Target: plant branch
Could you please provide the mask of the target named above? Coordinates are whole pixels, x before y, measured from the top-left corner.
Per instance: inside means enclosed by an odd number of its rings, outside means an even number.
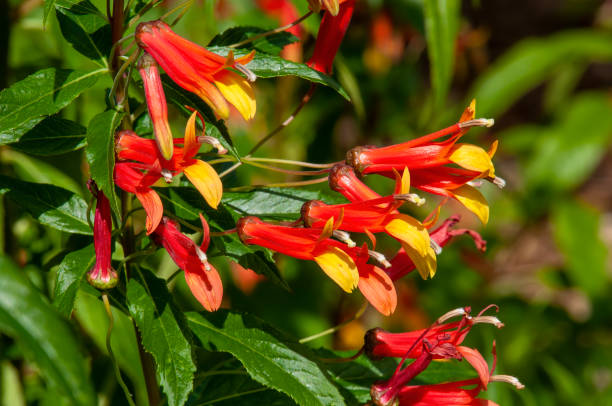
[[[229,48],[237,48],[265,37],[288,30],[302,22],[313,14],[313,11],[310,11],[305,14],[296,20],[291,23],[266,32],[261,33],[253,36],[237,43],[230,45]]]

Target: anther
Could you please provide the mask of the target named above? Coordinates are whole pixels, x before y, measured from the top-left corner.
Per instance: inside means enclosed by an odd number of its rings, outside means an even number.
[[[222,155],[227,153],[228,152],[226,148],[221,144],[217,138],[210,136],[198,136],[197,138],[197,142],[201,144],[204,143],[210,144],[211,146],[217,150],[217,153]]]
[[[492,179],[492,183],[494,183],[498,188],[503,189],[506,185],[506,181],[502,178],[497,176]]]
[[[422,206],[426,201],[425,199],[421,197],[417,194],[411,193],[407,194],[398,194],[394,195],[395,200],[400,200],[407,201],[416,205],[417,206]]]
[[[518,389],[522,389],[525,387],[516,377],[507,375],[494,375],[489,378],[489,381],[498,382],[505,382],[510,384],[514,386]]]
[[[472,323],[475,324],[491,324],[497,327],[497,328],[501,328],[505,326],[504,325],[497,317],[493,316],[477,316],[472,319]]]
[[[431,247],[434,251],[436,255],[440,255],[442,252],[442,248],[437,242],[432,239],[430,239],[430,245]]]
[[[234,66],[237,70],[244,74],[249,82],[255,82],[257,78],[257,76],[250,70],[243,65],[238,63],[234,64]]]
[[[368,250],[368,252],[369,256],[378,262],[386,268],[390,268],[391,264],[386,258],[383,254],[376,251],[370,250]]]
[[[195,250],[198,257],[202,264],[203,264],[206,271],[210,271],[211,269],[211,267],[209,263],[208,262],[206,254],[198,247],[194,247],[196,248]]]
[[[162,169],[161,172],[161,174],[164,179],[166,183],[171,183],[173,180],[173,176],[171,172],[167,169]]]
[[[438,324],[441,324],[452,318],[467,315],[466,308],[456,308],[446,313],[438,318],[437,321]]]
[[[464,129],[462,128],[467,128],[475,126],[483,127],[487,127],[488,128],[493,126],[494,124],[494,119],[490,119],[481,118],[477,119],[469,120],[459,123],[459,128]]]
[[[334,230],[332,234],[332,236],[338,240],[347,244],[349,248],[354,248],[357,244],[350,238],[350,234],[344,231],[340,230]]]

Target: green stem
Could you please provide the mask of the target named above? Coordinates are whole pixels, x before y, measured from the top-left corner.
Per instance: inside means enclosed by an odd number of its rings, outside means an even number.
[[[308,342],[327,335],[332,334],[339,330],[343,327],[356,320],[362,316],[368,305],[367,300],[358,310],[354,316],[350,319],[345,321],[338,325],[311,336],[300,339],[299,342],[301,344]]]
[[[273,34],[282,32],[288,30],[294,26],[299,24],[314,13],[310,11],[291,23],[266,32],[255,35],[240,42],[230,45],[229,48],[237,48],[239,47],[266,37]]]

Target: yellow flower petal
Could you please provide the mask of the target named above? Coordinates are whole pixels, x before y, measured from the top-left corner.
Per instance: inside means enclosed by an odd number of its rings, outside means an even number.
[[[398,171],[393,167],[393,172],[395,176],[396,183],[395,190],[394,194],[408,194],[410,191],[410,175],[408,167],[404,167],[402,175],[400,176]]]
[[[198,160],[196,160],[194,164],[189,166],[184,169],[184,173],[190,181],[198,190],[210,206],[216,209],[221,200],[222,194],[222,183],[218,175],[212,166],[205,162]]]
[[[390,235],[399,240],[407,254],[415,265],[422,278],[433,277],[436,271],[436,255],[430,244],[430,237],[425,227],[417,220],[405,214],[400,214],[390,221],[385,227],[385,231]]]
[[[198,83],[199,87],[197,91],[198,96],[211,107],[218,116],[223,119],[227,119],[229,116],[229,107],[221,91],[218,89],[210,82],[206,80],[202,80]]]
[[[450,152],[449,160],[466,169],[481,172],[483,177],[489,176],[494,177],[494,167],[489,154],[482,148],[472,144],[455,144]]]
[[[483,195],[474,187],[468,185],[464,185],[456,189],[451,190],[455,198],[469,210],[477,216],[483,224],[487,224],[489,216],[489,207],[487,202]]]
[[[241,113],[245,120],[249,120],[254,117],[256,110],[256,103],[253,90],[248,81],[236,73],[228,70],[224,70],[215,75],[215,84],[224,97]]]
[[[332,236],[334,229],[334,218],[333,216],[329,218],[324,226],[322,231],[318,239],[318,241],[322,241]]]
[[[197,144],[196,137],[196,123],[197,113],[195,110],[191,115],[189,119],[185,128],[184,145],[184,150],[189,150]]]
[[[474,99],[473,98],[469,106],[465,109],[460,118],[459,122],[462,122],[471,120],[475,118],[475,108],[476,100]]]
[[[357,267],[349,255],[339,248],[331,246],[325,249],[323,253],[314,258],[317,263],[328,276],[345,291],[349,293],[358,285],[359,279],[359,275]]]
[[[322,2],[325,7],[332,16],[334,16],[338,15],[339,11],[339,0],[322,0]]]

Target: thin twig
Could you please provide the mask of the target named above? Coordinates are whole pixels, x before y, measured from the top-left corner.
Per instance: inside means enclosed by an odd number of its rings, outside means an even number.
[[[230,45],[229,48],[237,48],[265,37],[271,35],[285,31],[299,24],[311,15],[313,14],[313,11],[310,11],[305,14],[293,22],[284,26],[282,26],[272,30],[255,35],[240,42]]]
[[[303,338],[298,341],[301,344],[308,342],[327,335],[334,333],[343,327],[356,320],[361,317],[364,313],[368,305],[368,301],[365,301],[362,306],[361,306],[353,317],[343,322],[338,325],[311,336]]]
[[[280,188],[285,187],[289,187],[302,186],[316,184],[325,182],[329,181],[327,175],[326,177],[309,180],[305,181],[301,181],[282,183],[273,183],[267,184],[251,185],[235,187],[226,189],[227,192],[247,191],[253,189],[261,188],[278,187]]]
[[[318,175],[329,172],[329,168],[312,171],[301,171],[289,170],[275,167],[263,164],[258,163],[243,159],[246,164],[268,170],[292,175],[311,176]]]
[[[258,162],[267,162],[274,163],[291,165],[304,167],[317,168],[330,168],[337,163],[319,164],[307,162],[291,160],[270,158],[250,157],[246,157],[242,160],[246,160]]]

